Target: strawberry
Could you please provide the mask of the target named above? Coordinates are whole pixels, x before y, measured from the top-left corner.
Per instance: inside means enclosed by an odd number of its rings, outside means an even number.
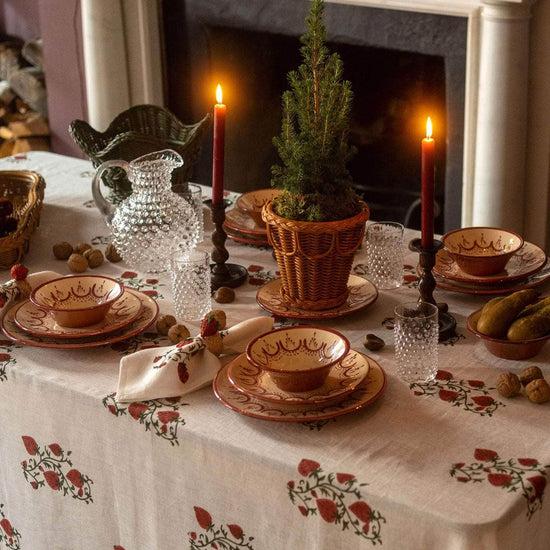
[[[530,467],[528,466],[533,466],[538,464],[538,460],[537,459],[529,458],[518,458],[518,462],[523,466]]]
[[[287,485],[289,488],[294,489],[295,485],[295,482],[291,480],[291,481],[288,482]]]
[[[140,416],[146,411],[148,410],[148,406],[143,403],[139,402],[132,402],[128,408],[129,413],[135,420],[139,420]]]
[[[197,539],[197,535],[196,532],[190,532],[189,534],[192,539],[195,540]]]
[[[146,295],[152,298],[153,298],[158,295],[158,291],[154,290],[142,290],[141,292]]]
[[[207,511],[202,508],[194,506],[194,509],[197,520],[199,524],[203,529],[207,529],[212,524],[212,520],[211,516]]]
[[[34,455],[36,454],[38,450],[38,446],[36,442],[32,437],[28,436],[22,436],[23,442],[27,451],[30,455]]]
[[[262,270],[264,268],[261,266],[252,264],[248,266],[247,270],[249,273],[252,272],[257,272]]]
[[[111,404],[112,405],[108,405],[108,410],[114,415],[118,414],[115,406]]]
[[[484,382],[479,380],[468,380],[468,384],[472,387],[476,387],[475,388],[484,386]]]
[[[366,524],[370,523],[371,513],[371,509],[369,505],[363,501],[357,501],[349,506],[349,510],[361,521]]]
[[[498,457],[498,453],[494,451],[486,449],[478,449],[480,448],[476,449],[474,453],[474,457],[478,460],[483,461],[488,461]]]
[[[452,378],[452,373],[448,372],[449,371],[441,370],[441,369],[437,371],[436,376],[435,378],[438,380],[447,380]]]
[[[458,392],[443,389],[439,389],[439,398],[444,401],[450,402],[455,400],[459,395]]]
[[[320,464],[315,461],[307,459],[302,459],[298,467],[298,471],[302,476],[306,477],[313,471],[320,468]]]
[[[36,490],[37,490],[39,486],[37,482],[35,481],[31,481],[33,482],[30,482],[31,487]]]
[[[232,535],[235,539],[241,539],[243,535],[243,531],[241,527],[239,525],[233,524],[228,524],[227,526]]]
[[[542,499],[547,482],[546,478],[542,475],[538,475],[527,479],[533,487],[535,491],[535,498]]]
[[[337,473],[336,475],[337,481],[341,484],[347,483],[349,481],[355,479],[355,476],[351,474],[341,473]]]
[[[43,474],[46,481],[50,487],[54,490],[59,490],[60,486],[60,482],[59,477],[57,473],[51,470],[46,470]]]
[[[157,415],[158,419],[162,422],[160,423],[166,424],[170,422],[179,418],[179,413],[176,411],[161,411],[157,413]]]
[[[72,469],[66,474],[66,478],[76,487],[80,489],[83,487],[83,477],[81,473],[77,470],[76,469]]]
[[[0,353],[0,360],[1,362],[9,360],[11,357],[11,355],[6,353]]]
[[[177,366],[177,370],[178,376],[181,382],[184,384],[188,381],[189,377],[189,373],[187,369],[186,364],[183,362],[179,362]]]
[[[28,270],[27,267],[21,264],[16,264],[11,267],[10,272],[12,279],[20,281],[25,280],[28,274]]]
[[[460,477],[456,477],[457,481],[462,482],[464,483],[469,481],[469,478],[462,476]]]
[[[485,407],[489,406],[494,403],[494,399],[490,396],[488,395],[485,395],[481,396],[477,396],[472,398],[473,401],[478,405],[482,407]]]
[[[490,473],[487,477],[488,481],[493,485],[499,487],[506,485],[510,483],[512,479],[509,474],[495,473]]]
[[[12,527],[8,519],[6,518],[2,518],[4,519],[0,520],[0,525],[8,537],[11,537],[13,533]]]
[[[122,273],[120,277],[124,279],[129,279],[137,277],[137,273],[130,271],[126,271]]]
[[[335,521],[337,513],[337,508],[336,503],[329,499],[317,499],[316,503],[321,516],[326,522],[331,523]]]
[[[307,516],[307,510],[304,506],[300,505],[299,508],[300,511],[303,516]]]
[[[57,443],[53,443],[49,445],[49,447],[50,449],[55,456],[61,456],[62,452],[62,448]]]
[[[219,330],[219,324],[217,320],[213,315],[208,315],[201,323],[200,332],[200,336],[204,338],[204,337],[211,336],[215,335]]]

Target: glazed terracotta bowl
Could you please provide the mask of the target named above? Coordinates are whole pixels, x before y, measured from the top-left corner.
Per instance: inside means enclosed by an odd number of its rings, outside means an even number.
[[[302,325],[281,328],[263,334],[250,341],[247,347],[246,354],[249,362],[259,368],[265,370],[278,388],[284,391],[298,392],[307,391],[320,387],[325,381],[333,365],[343,359],[349,351],[350,343],[344,336],[336,331],[321,327]]]
[[[478,276],[494,275],[503,271],[508,261],[524,244],[522,237],[515,233],[507,230],[489,227],[468,227],[446,233],[442,238],[445,249],[463,271],[468,274]]]
[[[550,338],[550,334],[542,337],[526,340],[513,341],[505,339],[498,339],[487,336],[477,331],[477,322],[481,313],[481,309],[472,313],[467,320],[467,326],[468,330],[482,340],[487,350],[494,355],[502,359],[520,360],[530,358],[535,356],[539,353]]]
[[[63,277],[49,281],[39,286],[32,291],[30,297],[31,302],[40,308],[48,311],[58,325],[72,328],[90,326],[103,320],[114,302],[121,297],[124,291],[123,285],[117,281],[108,277],[92,275],[76,275]]]
[[[262,218],[261,213],[263,205],[274,198],[279,195],[282,191],[277,189],[265,188],[267,189],[261,189],[245,193],[238,198],[236,203],[239,210],[247,214],[260,226],[265,227],[265,223]]]

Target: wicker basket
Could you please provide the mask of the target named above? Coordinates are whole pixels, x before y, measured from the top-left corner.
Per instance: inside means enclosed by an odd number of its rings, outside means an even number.
[[[31,235],[40,222],[40,217],[44,195],[45,181],[41,175],[31,171],[21,170],[19,171],[0,171],[0,197],[8,198],[12,201],[14,210],[13,215],[18,221],[18,228],[6,237],[0,238],[0,269],[7,270],[17,263],[20,263],[24,255],[28,251]]]
[[[98,132],[83,120],[73,120],[69,127],[69,133],[83,152],[89,156],[95,168],[108,160],[124,160],[129,162],[146,154],[166,149],[172,149],[182,156],[185,165],[173,171],[172,184],[186,187],[193,169],[199,158],[201,143],[204,134],[211,124],[211,117],[209,113],[200,121],[192,125],[185,125],[170,111],[162,107],[146,104],[134,106],[116,116],[105,132]],[[131,193],[131,184],[124,170],[114,167],[105,171],[103,178],[105,185],[110,188],[114,195],[123,198]]]
[[[271,201],[263,207],[262,216],[266,223],[269,242],[273,247],[275,256],[281,275],[281,296],[288,303],[297,308],[308,310],[326,310],[341,306],[346,300],[349,293],[347,285],[353,262],[355,252],[362,243],[366,222],[369,217],[369,207],[362,202],[362,211],[354,217],[344,220],[328,222],[305,222],[289,220],[276,215],[273,211]]]

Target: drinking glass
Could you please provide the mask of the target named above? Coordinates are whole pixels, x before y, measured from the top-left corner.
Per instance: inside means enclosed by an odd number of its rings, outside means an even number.
[[[380,289],[391,289],[401,287],[403,276],[403,263],[404,259],[403,242],[404,225],[396,222],[377,222],[368,225],[366,230],[367,258],[367,277]]]
[[[438,308],[434,304],[423,302],[408,302],[395,307],[394,329],[395,351],[397,366],[397,375],[406,382],[426,382],[434,379],[438,369],[438,340],[439,336],[438,317]]]
[[[212,309],[211,292],[210,257],[208,252],[197,249],[187,250],[176,250],[171,257],[171,276],[175,313],[178,321],[200,321]]]
[[[204,238],[204,219],[202,199],[202,191],[200,186],[189,182],[186,190],[179,190],[183,187],[180,185],[176,185],[172,187],[173,191],[186,200],[191,206],[196,214],[199,225],[199,236],[198,243],[202,242]]]

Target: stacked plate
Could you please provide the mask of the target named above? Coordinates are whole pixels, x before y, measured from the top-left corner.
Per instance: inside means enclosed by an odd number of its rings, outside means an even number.
[[[158,314],[158,304],[150,297],[136,290],[125,288],[124,293],[113,305],[103,320],[97,324],[79,328],[71,328],[59,326],[48,313],[28,300],[15,304],[5,314],[2,320],[2,330],[7,337],[22,344],[38,347],[64,349],[75,349],[95,347],[120,341],[136,335],[142,332],[152,325]]]
[[[327,379],[321,387],[305,392],[291,392],[283,391],[274,384],[267,372],[248,362],[245,352],[220,370],[213,384],[214,391],[218,399],[228,407],[241,414],[264,420],[292,422],[318,421],[348,414],[373,402],[383,393],[386,383],[385,373],[376,361],[361,353],[351,350],[342,361],[333,366]]]
[[[447,251],[443,249],[438,252],[436,258],[436,263],[432,271],[438,287],[442,289],[471,294],[500,294],[512,292],[523,289],[538,286],[550,278],[550,266],[545,251],[531,243],[525,242],[518,252],[513,255],[503,271],[495,275],[487,276],[471,275],[463,271]]]

